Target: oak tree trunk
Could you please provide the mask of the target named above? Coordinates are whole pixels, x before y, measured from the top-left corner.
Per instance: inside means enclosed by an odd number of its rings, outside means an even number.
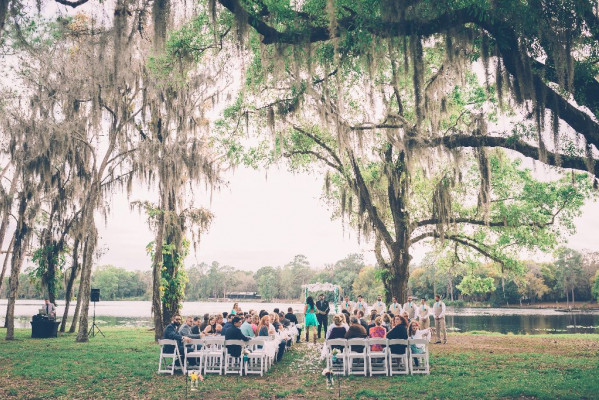
[[[88,214],[88,240],[84,263],[81,272],[81,280],[79,297],[81,302],[79,323],[79,327],[76,342],[88,342],[88,324],[89,306],[91,283],[91,275],[93,263],[93,256],[97,241],[97,232],[93,212],[93,208],[90,207]]]
[[[79,238],[76,238],[73,247],[73,260],[70,274],[67,283],[65,290],[65,306],[63,315],[60,327],[60,332],[65,332],[66,324],[69,312],[70,304],[73,294],[73,290],[74,282],[78,273],[79,266],[78,257],[78,252],[80,244]]]
[[[30,229],[27,223],[25,213],[32,193],[24,191],[19,194],[19,203],[17,223],[14,235],[13,251],[12,253],[10,283],[7,312],[6,316],[7,326],[6,340],[14,340],[14,310],[19,284],[19,276],[24,259],[24,253],[27,247],[30,235]]]

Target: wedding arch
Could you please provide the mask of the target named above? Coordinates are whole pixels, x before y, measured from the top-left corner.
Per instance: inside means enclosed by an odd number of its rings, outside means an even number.
[[[327,282],[322,283],[318,282],[319,283],[305,284],[301,286],[304,288],[305,299],[307,299],[309,292],[334,292],[334,305],[335,313],[338,313],[338,302],[339,294],[341,287],[337,285]]]

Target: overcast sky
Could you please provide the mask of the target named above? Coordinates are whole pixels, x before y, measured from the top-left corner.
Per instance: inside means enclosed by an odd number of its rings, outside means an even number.
[[[372,243],[358,243],[357,234],[347,227],[344,231],[340,220],[331,221],[331,214],[320,197],[322,189],[322,175],[292,174],[284,170],[256,171],[239,167],[233,174],[228,174],[229,186],[212,194],[212,205],[208,204],[206,195],[201,197],[216,216],[209,231],[202,237],[198,253],[185,260],[188,267],[198,262],[210,262],[215,261],[241,269],[256,270],[263,266],[281,266],[291,261],[296,254],[302,254],[308,257],[312,267],[320,268],[343,258],[353,252],[363,253],[366,261],[374,265]],[[100,247],[104,251],[97,264],[110,264],[129,269],[149,269],[151,259],[145,252],[145,245],[153,240],[153,232],[148,228],[144,215],[130,210],[125,196],[115,196],[111,203],[112,213],[109,217],[107,226],[100,229]],[[599,234],[599,208],[597,202],[585,205],[583,215],[577,221],[578,233],[569,239],[569,246],[579,250],[586,249],[599,250],[597,238]],[[421,247],[413,250],[414,261],[419,262],[427,249]],[[140,199],[133,194],[131,200]]]

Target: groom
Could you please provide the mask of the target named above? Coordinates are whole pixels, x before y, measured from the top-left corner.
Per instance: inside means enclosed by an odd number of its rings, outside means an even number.
[[[329,303],[324,298],[324,294],[320,294],[319,299],[316,303],[317,313],[317,319],[319,324],[318,327],[318,338],[321,339],[321,329],[324,327],[325,336],[326,335],[328,324],[328,315],[330,310]]]

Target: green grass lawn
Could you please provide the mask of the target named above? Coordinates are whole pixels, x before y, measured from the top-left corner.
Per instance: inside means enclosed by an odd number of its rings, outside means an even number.
[[[297,345],[264,377],[255,376],[245,377],[208,375],[200,386],[202,391],[190,393],[189,398],[210,399],[394,399],[402,398],[423,399],[537,398],[542,399],[599,399],[599,335],[479,335],[457,334],[449,336],[449,345],[431,345],[431,374],[427,376],[374,377],[340,377],[334,389],[328,389],[321,372],[325,364],[318,360],[319,348],[305,344]],[[30,339],[30,330],[18,330],[14,341],[0,340],[0,399],[25,399],[48,398],[73,399],[185,399],[185,378],[181,375],[160,375],[156,373],[160,348],[153,342],[153,332],[146,329],[122,328],[102,328],[107,337],[98,336],[83,344],[75,343],[74,336],[67,335],[54,339]],[[0,337],[4,337],[6,331],[0,328]]]

